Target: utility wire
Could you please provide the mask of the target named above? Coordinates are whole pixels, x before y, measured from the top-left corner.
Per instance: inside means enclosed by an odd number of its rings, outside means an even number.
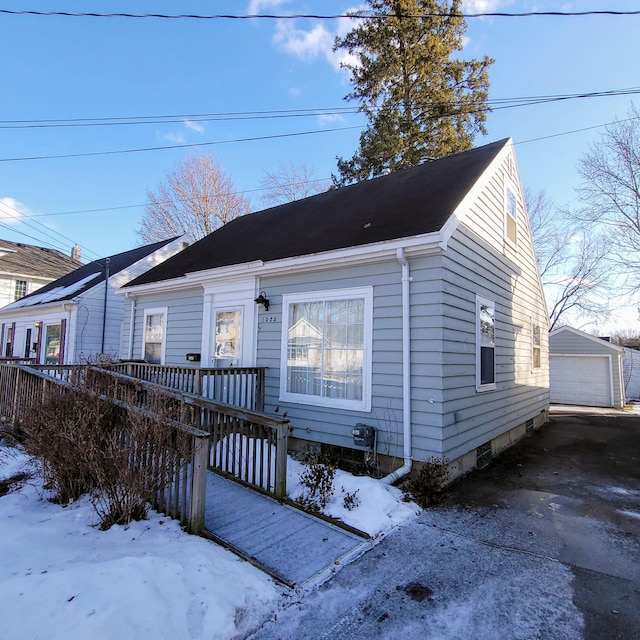
[[[68,12],[58,11],[12,10],[0,9],[0,14],[11,15],[109,18],[159,19],[180,20],[254,20],[261,19],[274,20],[317,19],[395,19],[399,16],[392,14],[377,14],[359,11],[337,14],[226,14],[199,15],[195,14],[170,14],[148,13],[144,14],[124,13]],[[473,13],[455,12],[430,12],[402,15],[401,18],[478,18],[493,17],[500,18],[543,17],[573,17],[596,16],[631,16],[640,15],[640,10],[627,11],[615,10],[593,10],[591,11],[534,11],[517,13],[513,12],[477,12]]]
[[[281,134],[268,135],[195,143],[187,143],[118,150],[36,156],[28,156],[5,158],[0,158],[0,162],[14,162],[102,156],[176,149],[195,148],[245,142],[251,142],[296,137],[357,129],[362,129],[362,126],[348,126]],[[515,104],[505,104],[492,107],[482,107],[465,111],[457,111],[453,113],[434,116],[433,119],[449,116],[453,117],[463,114],[472,114],[540,104],[573,99],[583,99],[597,97],[627,95],[640,93],[640,88],[634,88],[558,96],[522,98]],[[438,107],[457,106],[457,103],[438,103]]]
[[[0,162],[11,162],[84,157],[101,156],[144,152],[173,149],[202,147],[235,143],[287,138],[303,136],[324,133],[357,129],[361,129],[361,126],[344,127],[307,131],[292,133],[250,137],[228,140],[213,141],[198,143],[190,143],[152,147],[118,150],[108,151],[53,155],[6,158],[0,158]]]
[[[618,120],[582,128],[557,133],[521,141],[514,141],[514,146],[518,146],[538,141],[555,138],[600,128],[624,122],[628,122],[637,118],[626,118],[628,119]],[[125,205],[116,207],[88,209],[62,212],[56,212],[45,214],[35,214],[30,217],[43,217],[81,214],[121,210],[146,207],[146,204]],[[239,194],[244,194],[268,190],[268,187],[263,187],[239,191]],[[330,180],[328,177],[295,184],[302,185]],[[176,201],[171,200],[166,202],[172,203]]]
[[[17,216],[8,211],[2,212],[12,219],[24,225],[37,231],[52,242],[57,244],[56,248],[66,248],[65,244],[60,247],[60,241],[53,237],[51,233],[55,234],[64,240],[70,242],[73,247],[77,242],[53,229],[51,229],[37,220],[33,220],[33,223],[30,222],[31,216],[25,214],[6,202],[0,202],[0,209],[11,209]],[[98,257],[100,257],[97,253],[86,247],[78,245],[85,251]],[[37,227],[43,227],[43,231]]]
[[[21,120],[0,120],[0,129],[51,128],[101,126],[120,126],[154,124],[171,124],[189,122],[233,121],[275,119],[357,114],[361,109],[354,107],[321,108],[311,109],[234,112],[227,112],[200,114],[188,114],[84,118]],[[499,110],[569,100],[630,95],[640,94],[640,86],[612,90],[563,94],[487,99],[487,110]],[[431,105],[445,108],[459,105],[453,102],[444,102]]]

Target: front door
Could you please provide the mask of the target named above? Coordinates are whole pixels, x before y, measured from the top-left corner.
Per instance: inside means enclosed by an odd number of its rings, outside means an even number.
[[[214,366],[219,367],[239,366],[242,358],[242,348],[243,316],[242,309],[227,309],[225,310],[216,310],[215,314],[214,335],[214,347],[213,360]]]

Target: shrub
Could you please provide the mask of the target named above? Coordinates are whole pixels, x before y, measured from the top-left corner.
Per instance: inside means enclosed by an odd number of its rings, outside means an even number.
[[[425,508],[436,503],[442,498],[449,476],[448,460],[435,457],[431,457],[424,461],[420,466],[417,476],[409,480],[405,484],[405,492],[420,506]]]
[[[352,492],[346,492],[343,486],[342,491],[344,495],[343,498],[343,504],[344,508],[350,511],[356,508],[360,505],[360,499],[358,496],[359,488]]]
[[[148,404],[146,411],[133,407],[118,406],[106,397],[110,391],[106,380],[100,380],[100,396],[90,390],[96,385],[91,376],[79,375],[76,381],[80,388],[72,389],[53,384],[41,397],[35,399],[24,425],[24,447],[39,463],[45,486],[52,491],[55,500],[65,504],[78,498],[85,493],[90,493],[93,505],[100,519],[100,529],[107,529],[114,524],[128,524],[131,520],[145,519],[150,502],[169,485],[174,475],[189,458],[191,439],[167,422],[167,408],[160,397]]]
[[[303,494],[296,500],[306,508],[312,510],[318,510],[326,507],[334,492],[334,488],[333,483],[337,467],[330,460],[327,456],[319,456],[315,454],[306,454],[304,460],[305,469],[300,477],[300,483],[304,488]]]

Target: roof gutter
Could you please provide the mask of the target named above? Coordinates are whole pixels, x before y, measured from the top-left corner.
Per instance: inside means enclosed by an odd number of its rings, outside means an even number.
[[[403,248],[397,248],[396,258],[402,268],[402,365],[403,387],[403,452],[404,464],[398,469],[381,479],[385,484],[392,484],[407,475],[412,469],[411,420],[411,377],[410,306],[410,283],[412,279],[410,275],[410,268]]]

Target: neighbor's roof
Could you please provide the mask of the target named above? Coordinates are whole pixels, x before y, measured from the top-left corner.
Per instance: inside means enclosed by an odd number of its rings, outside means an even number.
[[[78,268],[82,263],[55,249],[52,249],[4,240],[0,240],[0,273],[6,274],[49,279],[56,279]]]
[[[420,235],[440,230],[471,188],[509,140],[494,143],[346,187],[331,190],[317,195],[237,218],[223,226],[168,260],[128,283],[127,287],[179,278],[189,273],[260,260],[264,262]]]
[[[2,308],[3,311],[53,302],[60,302],[74,298],[105,280],[105,257],[82,266],[26,296]],[[109,272],[111,276],[125,269],[176,239],[176,237],[133,249],[129,251],[109,256]]]

